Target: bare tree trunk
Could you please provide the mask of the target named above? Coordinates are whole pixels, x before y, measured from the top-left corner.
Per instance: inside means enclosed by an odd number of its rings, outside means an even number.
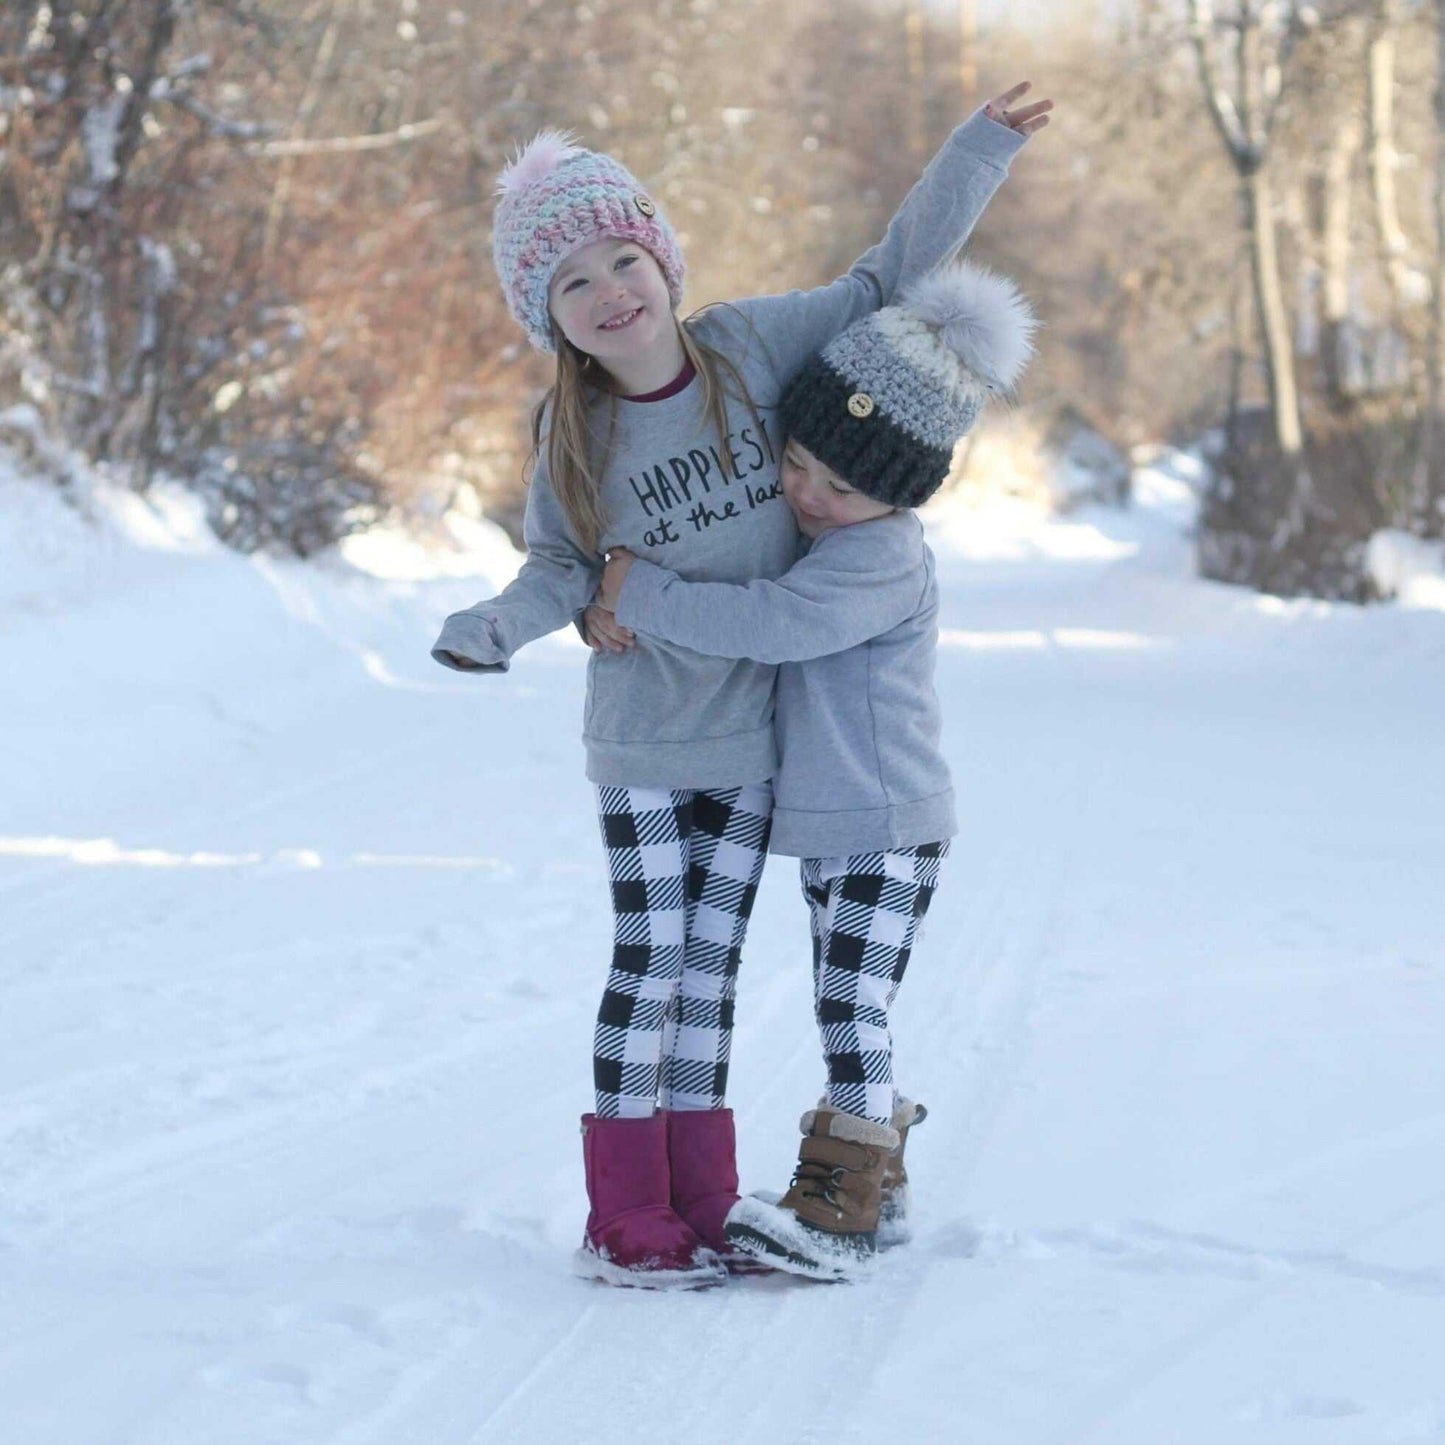
[[[1246,228],[1250,241],[1251,275],[1263,342],[1266,379],[1276,423],[1276,436],[1282,453],[1289,465],[1296,465],[1303,451],[1302,432],[1292,344],[1280,276],[1273,190],[1267,171],[1262,165],[1245,178],[1243,189]]]
[[[1277,551],[1301,533],[1314,506],[1312,483],[1306,466],[1294,356],[1280,275],[1273,196],[1268,171],[1269,150],[1283,92],[1287,62],[1300,29],[1299,4],[1258,4],[1256,0],[1240,0],[1227,28],[1232,30],[1233,56],[1225,57],[1215,39],[1213,0],[1188,0],[1191,41],[1195,50],[1207,108],[1239,176],[1243,222],[1249,245],[1255,308],[1263,343],[1265,371],[1276,442],[1291,491],[1270,545]],[[1267,15],[1277,30],[1273,45],[1267,44],[1264,28]],[[1233,89],[1225,80],[1232,70]]]
[[[1242,396],[1246,355],[1246,337],[1250,329],[1251,312],[1249,288],[1245,283],[1245,270],[1242,254],[1237,251],[1231,269],[1229,381],[1225,432],[1227,448],[1232,454],[1239,445],[1238,423],[1242,405]]]
[[[84,205],[69,202],[78,215],[72,229],[75,254],[86,275],[87,299],[83,326],[87,381],[74,391],[73,426],[87,452],[96,457],[108,457],[120,402],[112,393],[111,349],[118,331],[112,311],[119,313],[130,301],[114,294],[113,281],[117,266],[128,246],[122,204],[131,165],[142,143],[144,118],[175,32],[178,11],[172,0],[151,0],[144,32],[145,44],[122,104],[115,109],[109,147],[91,161],[87,187],[79,188],[78,194],[90,193]],[[92,95],[87,98],[88,115],[102,115],[109,103]],[[99,45],[104,37],[81,31],[91,44]]]
[[[1445,403],[1445,0],[1435,0],[1437,79],[1434,92],[1435,144],[1433,186],[1433,205],[1436,253],[1432,277],[1432,291],[1428,340],[1428,392],[1423,413],[1420,459],[1412,482],[1414,522],[1424,536],[1438,536],[1442,530],[1441,501],[1445,496]]]
[[[1397,319],[1408,305],[1410,268],[1408,263],[1409,245],[1400,222],[1395,177],[1398,160],[1395,144],[1394,106],[1396,39],[1400,18],[1400,0],[1377,0],[1369,49],[1368,78],[1369,96],[1369,166],[1374,205],[1375,229]]]
[[[1362,139],[1360,122],[1356,115],[1348,111],[1333,135],[1324,168],[1322,205],[1323,303],[1321,346],[1321,363],[1324,382],[1336,403],[1344,399],[1343,349],[1350,306],[1349,286],[1351,199],[1351,177]]]

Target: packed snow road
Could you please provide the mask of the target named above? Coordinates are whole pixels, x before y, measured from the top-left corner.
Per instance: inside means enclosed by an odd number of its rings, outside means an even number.
[[[1178,487],[1148,476],[1138,511],[1060,523],[944,506],[931,519],[945,598],[939,673],[964,824],[896,1013],[902,1083],[931,1109],[910,1147],[918,1235],[855,1287],[765,1277],[682,1298],[607,1291],[568,1274],[585,1211],[577,1117],[589,1103],[590,1033],[610,936],[605,877],[578,741],[584,651],[568,636],[538,644],[502,679],[449,675],[426,657],[439,617],[490,588],[400,544],[356,553],[365,566],[248,563],[205,545],[178,503],[160,518],[115,503],[88,529],[35,485],[5,474],[0,494],[0,1438],[21,1445],[447,1445],[489,1441],[967,1441],[974,1445],[1200,1445],[1445,1440],[1445,972],[1441,903],[1445,612],[1276,602],[1192,579]],[[732,1083],[745,1187],[782,1187],[820,1074],[809,1016],[805,915],[788,862],[771,862],[745,957]],[[482,570],[515,566],[491,540]]]

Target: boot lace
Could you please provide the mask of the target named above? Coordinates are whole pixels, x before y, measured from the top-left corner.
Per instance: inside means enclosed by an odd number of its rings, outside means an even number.
[[[836,1209],[841,1207],[835,1191],[843,1185],[847,1170],[843,1165],[830,1168],[820,1161],[805,1161],[798,1162],[793,1174],[791,1183],[803,1196],[823,1200]]]

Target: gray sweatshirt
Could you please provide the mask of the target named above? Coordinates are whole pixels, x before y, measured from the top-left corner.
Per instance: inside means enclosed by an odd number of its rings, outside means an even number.
[[[730,583],[781,576],[796,559],[798,538],[792,515],[781,495],[778,400],[796,368],[851,322],[889,302],[904,288],[954,255],[1001,183],[1025,138],[979,111],[955,130],[903,202],[883,238],[844,275],[825,287],[713,307],[688,324],[739,368],[756,409],[730,398],[727,437],[722,446],[704,414],[700,378],[674,396],[645,403],[607,395],[596,399],[591,419],[598,452],[607,451],[599,488],[606,524],[601,549],[621,546],[692,581]],[[778,764],[773,726],[774,664],[743,653],[721,658],[653,634],[622,653],[594,653],[589,661],[583,728],[588,777],[600,784],[707,789],[742,785],[772,776]],[[544,440],[529,492],[523,531],[529,554],[517,577],[501,594],[447,618],[432,655],[449,667],[460,657],[491,671],[504,671],[517,648],[572,621],[596,594],[602,558],[583,549],[570,531],[547,476]]]
[[[950,774],[940,749],[940,712],[934,685],[938,603],[934,560],[915,513],[902,511],[825,532],[781,578],[733,585],[691,583],[644,561],[633,564],[619,595],[617,620],[636,631],[706,652],[779,664],[775,726],[782,759],[776,779],[771,852],[805,858],[851,854],[937,842],[957,832]]]

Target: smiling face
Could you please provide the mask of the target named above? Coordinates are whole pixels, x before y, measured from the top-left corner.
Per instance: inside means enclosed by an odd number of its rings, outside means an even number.
[[[549,305],[552,316],[566,339],[618,377],[634,374],[652,357],[666,352],[669,362],[677,346],[677,327],[664,274],[651,253],[635,242],[606,236],[576,250],[560,265],[549,286]]]
[[[782,479],[784,496],[795,515],[800,532],[811,538],[831,529],[874,519],[889,513],[895,509],[874,500],[852,487],[794,439],[789,439],[784,452]]]

